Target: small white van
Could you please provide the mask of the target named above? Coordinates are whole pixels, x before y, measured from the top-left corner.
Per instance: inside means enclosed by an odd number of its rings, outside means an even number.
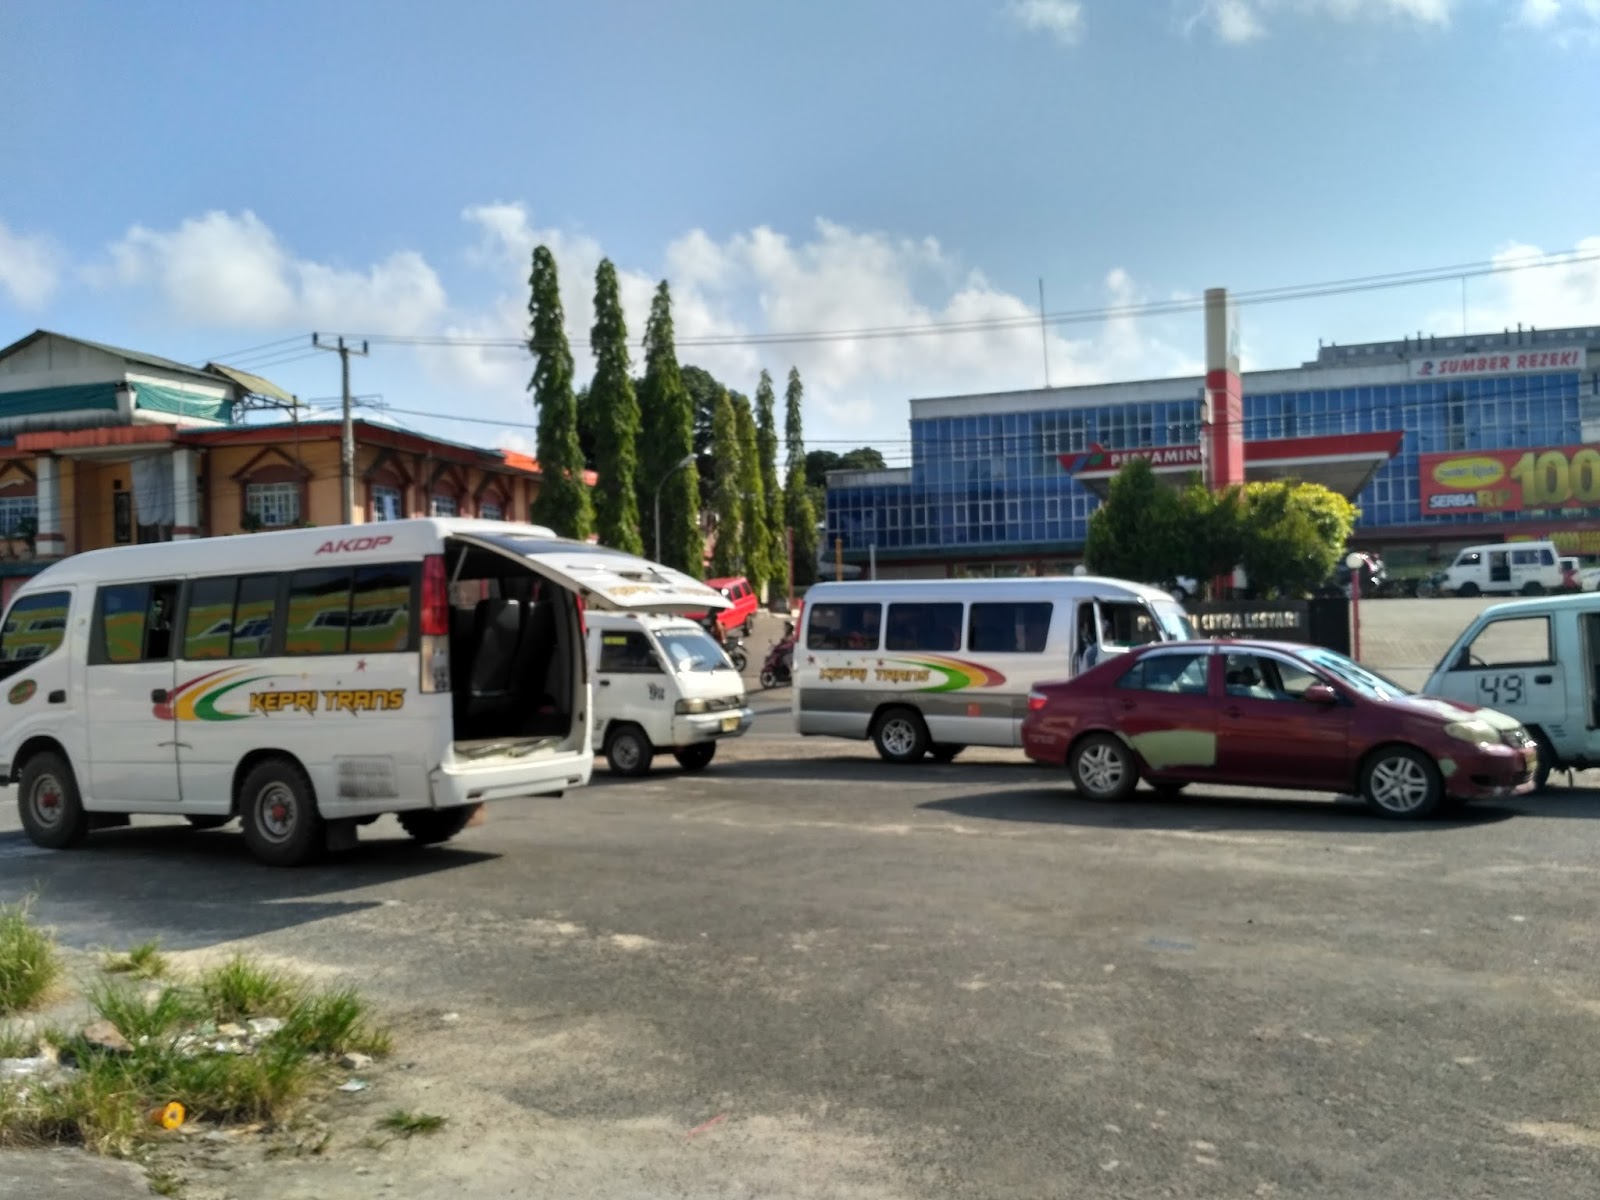
[[[1433,672],[1423,690],[1425,694],[1497,709],[1519,719],[1540,746],[1537,782],[1542,787],[1552,769],[1583,769],[1600,765],[1600,593],[1581,594],[1510,602],[1490,607],[1469,624]]]
[[[206,829],[238,819],[252,853],[268,864],[292,866],[354,839],[356,827],[393,812],[413,839],[447,841],[487,801],[557,793],[588,783],[592,768],[593,709],[583,626],[586,610],[706,611],[728,601],[697,580],[630,555],[557,537],[549,529],[491,521],[424,519],[135,546],[83,553],[46,567],[18,590],[0,628],[0,780],[16,784],[21,824],[35,843],[56,849],[78,844],[91,829],[127,823],[132,813],[172,814]]]
[[[612,772],[633,777],[647,773],[657,752],[666,751],[687,771],[703,770],[713,759],[719,740],[744,734],[753,722],[753,711],[747,706],[744,682],[723,650],[700,625],[681,616],[605,614],[589,619],[589,655],[594,674],[594,749],[605,754]]]
[[[1551,541],[1531,541],[1473,546],[1462,549],[1445,573],[1440,589],[1465,598],[1483,594],[1518,594],[1532,596],[1562,591],[1564,576],[1556,547]]]
[[[1030,689],[1037,683],[1068,678],[1102,658],[1148,642],[1191,639],[1195,632],[1181,605],[1162,589],[1115,579],[1077,576],[1036,578],[819,583],[808,590],[794,660],[793,710],[798,733],[872,740],[882,758],[897,763],[916,762],[926,755],[947,763],[969,745],[1018,747]]]

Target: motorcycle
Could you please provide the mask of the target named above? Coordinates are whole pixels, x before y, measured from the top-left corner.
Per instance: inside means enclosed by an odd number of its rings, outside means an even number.
[[[743,675],[748,665],[748,659],[741,638],[731,635],[726,638],[724,650],[737,672]]]
[[[1437,572],[1419,581],[1417,585],[1416,596],[1420,598],[1433,598],[1443,594],[1443,583],[1446,577],[1446,572]]]
[[[769,651],[760,674],[760,683],[765,690],[789,685],[792,681],[792,654],[795,643],[791,636],[774,644]]]

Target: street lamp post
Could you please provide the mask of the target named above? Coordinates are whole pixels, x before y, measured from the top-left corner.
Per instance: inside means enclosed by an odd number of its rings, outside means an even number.
[[[661,494],[666,482],[679,470],[684,468],[696,461],[696,456],[691,452],[675,464],[663,475],[655,490],[654,499],[654,536],[653,554],[656,561],[661,561]]]
[[[1353,637],[1352,658],[1359,663],[1361,656],[1360,621],[1359,606],[1362,568],[1371,566],[1371,560],[1364,554],[1352,551],[1346,556],[1345,565],[1350,571]]]

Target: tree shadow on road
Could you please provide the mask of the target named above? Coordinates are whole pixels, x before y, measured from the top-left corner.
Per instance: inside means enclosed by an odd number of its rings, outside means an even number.
[[[237,828],[202,833],[175,823],[97,831],[80,848],[61,852],[36,850],[21,832],[0,833],[0,902],[33,895],[43,916],[67,945],[90,949],[158,936],[171,950],[195,949],[381,907],[382,899],[334,896],[493,861],[501,856],[454,846],[424,847],[407,838],[374,836],[305,868],[285,869],[262,866],[251,857]]]
[[[1068,789],[1058,788],[980,792],[919,805],[921,810],[951,813],[970,818],[1109,829],[1147,829],[1190,832],[1281,831],[1286,833],[1419,834],[1497,823],[1516,815],[1514,810],[1498,806],[1473,806],[1447,817],[1424,821],[1396,821],[1381,819],[1353,798],[1306,799],[1295,796],[1263,798],[1192,788],[1177,802],[1158,799],[1154,792],[1141,789],[1125,802],[1105,802],[1083,799]]]

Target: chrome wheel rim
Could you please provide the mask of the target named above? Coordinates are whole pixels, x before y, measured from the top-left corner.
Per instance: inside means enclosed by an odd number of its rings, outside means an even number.
[[[1423,766],[1410,757],[1398,756],[1382,760],[1374,766],[1370,776],[1369,787],[1373,801],[1385,811],[1400,813],[1410,812],[1421,806],[1428,798],[1431,788],[1430,780]]]
[[[883,725],[880,732],[880,739],[885,749],[895,757],[907,757],[914,751],[917,740],[917,732],[909,719],[897,717],[887,720]]]
[[[637,741],[632,735],[622,735],[617,738],[613,745],[612,757],[620,770],[630,771],[636,769],[641,761],[641,751]]]
[[[65,797],[60,781],[51,773],[42,773],[34,781],[30,789],[28,799],[30,811],[36,823],[42,827],[52,829],[60,825],[65,819]]]
[[[281,844],[292,836],[298,822],[298,801],[291,789],[284,783],[271,783],[259,792],[256,801],[256,825],[265,839],[275,844]]]
[[[1122,757],[1112,745],[1099,743],[1085,749],[1077,758],[1077,778],[1084,789],[1094,794],[1108,794],[1115,791],[1124,779],[1126,767]]]

